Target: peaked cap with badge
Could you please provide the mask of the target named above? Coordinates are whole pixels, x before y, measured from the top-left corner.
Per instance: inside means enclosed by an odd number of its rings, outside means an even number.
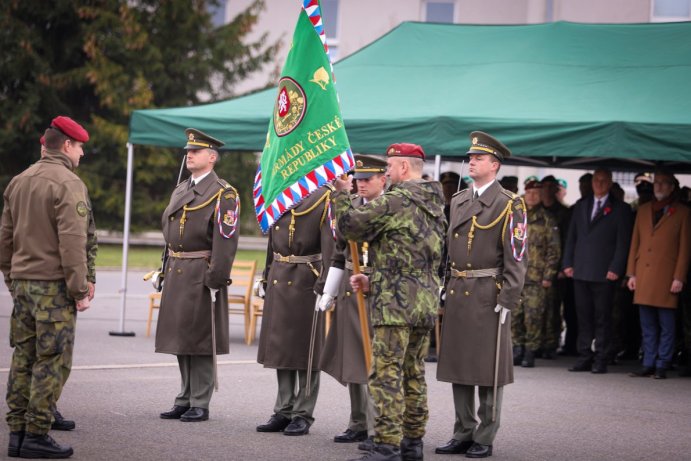
[[[485,154],[492,154],[498,161],[503,163],[505,160],[511,156],[511,151],[500,141],[488,134],[481,131],[473,131],[470,135],[471,145],[466,154],[476,154],[480,155]]]
[[[353,157],[355,157],[354,179],[367,179],[377,174],[385,174],[387,166],[386,160],[380,157],[357,154]]]
[[[199,130],[191,128],[187,128],[185,132],[187,139],[187,143],[183,149],[187,150],[212,149],[217,151],[226,144],[223,142]]]

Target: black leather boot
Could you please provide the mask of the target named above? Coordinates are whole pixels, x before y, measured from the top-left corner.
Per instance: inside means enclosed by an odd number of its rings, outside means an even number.
[[[387,444],[376,444],[372,451],[368,452],[361,458],[354,459],[349,461],[402,461],[400,450],[400,448],[396,446]]]
[[[49,434],[35,434],[30,432],[26,432],[19,454],[20,458],[41,458],[60,459],[69,457],[73,454],[73,450],[70,446],[58,444]]]
[[[22,444],[25,435],[25,431],[11,431],[10,434],[8,449],[8,457],[19,457],[20,448]]]
[[[404,461],[423,461],[423,442],[421,438],[412,438],[404,437],[401,442],[400,446],[401,454],[401,459]]]
[[[524,347],[522,346],[514,346],[513,349],[513,362],[514,366],[520,366],[523,359],[524,351]]]
[[[54,430],[66,431],[73,430],[76,426],[75,421],[65,419],[57,409],[58,408],[53,408],[53,422],[50,428]]]
[[[524,354],[523,359],[521,362],[521,366],[531,368],[535,366],[535,354],[533,350],[527,349]]]

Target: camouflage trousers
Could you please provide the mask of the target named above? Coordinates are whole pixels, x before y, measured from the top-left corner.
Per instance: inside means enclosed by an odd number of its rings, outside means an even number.
[[[551,309],[551,300],[548,289],[544,288],[539,284],[524,285],[521,297],[521,301],[511,315],[513,346],[525,346],[527,349],[535,351],[541,347],[543,342],[543,328],[546,316],[546,312]]]
[[[374,438],[375,442],[398,446],[403,437],[420,438],[424,436],[428,418],[427,389],[425,378],[424,358],[427,354],[429,346],[429,328],[378,326],[374,328],[372,372],[369,377],[369,388],[375,409]]]
[[[10,328],[10,344],[14,349],[8,380],[6,401],[9,409],[6,419],[11,431],[25,430],[37,434],[47,433],[51,426],[54,406],[61,393],[63,384],[67,379],[71,366],[76,320],[75,300],[68,296],[64,281],[42,281],[14,280],[12,283],[14,304]]]

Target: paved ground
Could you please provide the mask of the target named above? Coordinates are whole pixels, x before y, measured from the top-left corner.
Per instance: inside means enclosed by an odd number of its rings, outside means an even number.
[[[98,272],[97,297],[90,310],[79,316],[74,368],[59,405],[64,415],[77,421],[77,430],[67,433],[52,433],[58,440],[75,447],[74,460],[158,460],[217,459],[242,460],[344,460],[359,454],[354,446],[332,443],[332,436],[345,428],[349,407],[346,389],[324,374],[315,416],[316,422],[308,436],[298,437],[257,433],[254,428],[271,414],[276,390],[275,374],[256,364],[256,343],[247,347],[242,341],[242,319],[231,315],[231,354],[220,358],[220,391],[213,396],[210,422],[196,424],[159,420],[158,413],[169,408],[178,389],[179,379],[174,357],[153,353],[153,338],[144,337],[149,285],[141,281],[141,272],[130,273],[126,327],[137,335],[130,338],[109,336],[108,331],[118,329],[120,272]],[[673,372],[667,381],[629,378],[626,373],[636,367],[635,362],[612,368],[608,375],[575,374],[567,372],[568,359],[550,361],[539,360],[535,370],[516,368],[516,382],[506,388],[502,426],[495,444],[494,460],[691,460],[691,379],[679,378]],[[458,456],[435,455],[432,448],[449,440],[453,425],[453,407],[450,384],[435,381],[436,365],[428,364],[430,418],[425,443],[426,460],[462,459]],[[11,301],[4,285],[0,289],[0,394],[4,395],[11,352],[7,342]],[[5,425],[0,430],[0,459],[5,456],[8,433]],[[3,400],[0,413],[8,411]]]

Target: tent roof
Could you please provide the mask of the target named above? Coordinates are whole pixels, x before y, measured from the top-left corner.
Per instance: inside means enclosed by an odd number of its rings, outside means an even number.
[[[474,130],[487,131],[500,139],[513,150],[515,162],[581,166],[584,157],[606,158],[610,164],[631,159],[665,161],[670,164],[691,162],[691,23],[619,24],[586,24],[559,22],[534,25],[497,26],[441,24],[407,22],[334,66],[344,119],[353,151],[365,153],[382,153],[391,142],[414,142],[422,145],[429,155],[464,155],[469,144],[468,133]],[[193,126],[227,142],[231,149],[262,151],[274,102],[275,88],[227,101],[191,107],[134,111],[130,124],[130,143],[182,147],[184,127]]]

